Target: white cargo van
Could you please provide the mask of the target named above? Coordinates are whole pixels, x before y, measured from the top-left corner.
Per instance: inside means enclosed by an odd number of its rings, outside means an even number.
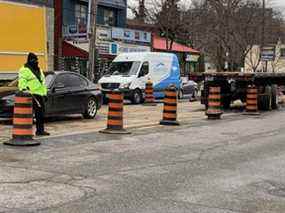
[[[174,84],[180,90],[180,70],[178,58],[175,54],[168,53],[154,52],[142,52],[140,53],[126,53],[118,55],[111,64],[108,73],[99,80],[99,84],[104,95],[110,90],[119,89],[123,91],[125,98],[130,100],[135,104],[143,102],[144,96],[145,85],[148,79],[151,79],[154,85],[154,94],[156,98],[161,98],[165,96],[163,92],[170,84]]]

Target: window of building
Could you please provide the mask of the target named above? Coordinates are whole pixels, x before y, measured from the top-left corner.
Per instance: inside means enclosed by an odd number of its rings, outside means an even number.
[[[111,26],[115,26],[116,22],[115,24],[115,12],[112,10],[108,9],[104,9],[104,18],[103,16],[104,20],[104,25]]]
[[[78,33],[86,33],[87,31],[87,26],[88,10],[88,5],[82,4],[76,4],[75,7],[75,14],[76,24],[78,28]]]
[[[285,48],[281,48],[280,51],[280,55],[281,57],[285,57]]]

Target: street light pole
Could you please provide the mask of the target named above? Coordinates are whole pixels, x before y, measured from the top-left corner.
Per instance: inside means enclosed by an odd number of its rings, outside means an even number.
[[[261,47],[261,51],[262,51],[265,45],[265,0],[262,0],[262,36]],[[267,66],[268,62],[266,60],[265,63],[265,70],[263,66],[263,72],[267,72]]]
[[[97,0],[91,0],[89,3],[91,4],[90,9],[90,16],[89,35],[89,58],[88,65],[87,78],[93,82],[95,78],[96,66],[96,23],[97,5]]]

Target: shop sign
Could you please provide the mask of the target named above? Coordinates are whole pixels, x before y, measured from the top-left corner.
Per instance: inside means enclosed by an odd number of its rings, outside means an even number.
[[[140,52],[147,52],[151,51],[151,48],[148,46],[134,45],[126,44],[116,43],[112,43],[111,46],[111,54],[116,55],[122,53]]]
[[[275,47],[271,46],[273,47],[267,46],[269,47],[263,47],[261,50],[261,61],[274,61],[275,57]]]
[[[185,60],[185,61],[190,62],[198,62],[200,55],[197,55],[187,54]]]
[[[99,54],[103,54],[107,55],[110,54],[110,42],[96,42],[96,49],[97,49]]]
[[[86,23],[82,22],[78,23],[80,24],[74,25],[69,25],[65,27],[64,27],[63,31],[64,29],[64,37],[67,38],[74,38],[83,37],[87,37],[87,27]]]
[[[113,27],[112,30],[112,37],[113,39],[129,41],[136,42],[151,43],[151,33],[145,31],[135,30],[123,28],[119,28]]]
[[[103,41],[110,41],[112,39],[111,36],[111,28],[103,27],[97,27],[96,32],[97,39]]]

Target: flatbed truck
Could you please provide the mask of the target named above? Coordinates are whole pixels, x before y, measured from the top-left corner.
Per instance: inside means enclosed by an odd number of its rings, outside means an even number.
[[[230,105],[236,100],[241,100],[244,104],[246,101],[246,92],[249,85],[255,85],[258,90],[258,109],[264,111],[278,108],[278,93],[283,92],[285,84],[285,73],[264,73],[258,72],[254,73],[230,72],[213,72],[211,73],[190,73],[190,79],[202,83],[201,96],[201,103],[205,105],[206,109],[208,107],[208,103],[209,87],[213,86],[217,86],[221,87],[221,104],[224,110],[230,109]]]

